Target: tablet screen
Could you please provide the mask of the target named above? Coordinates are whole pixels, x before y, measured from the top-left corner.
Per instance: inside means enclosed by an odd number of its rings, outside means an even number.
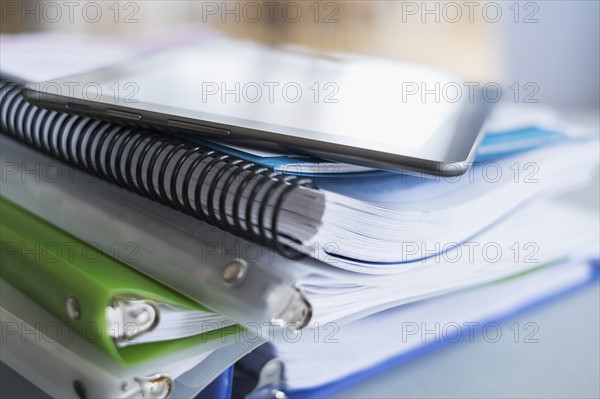
[[[238,127],[297,137],[428,160],[453,162],[464,160],[471,149],[477,132],[466,134],[457,128],[459,116],[470,103],[468,87],[451,74],[431,67],[365,56],[339,55],[317,55],[291,49],[276,49],[249,42],[219,39],[199,44],[184,46],[141,58],[91,75],[82,75],[74,94],[82,99],[117,104],[127,108],[143,110],[227,126],[233,130]]]

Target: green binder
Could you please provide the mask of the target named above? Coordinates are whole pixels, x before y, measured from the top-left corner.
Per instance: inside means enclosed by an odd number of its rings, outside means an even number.
[[[6,280],[90,341],[96,344],[122,364],[129,365],[194,345],[209,343],[212,348],[225,337],[243,331],[234,322],[183,296],[160,283],[130,268],[91,245],[81,241],[39,218],[0,196],[0,237],[2,252],[0,275]]]

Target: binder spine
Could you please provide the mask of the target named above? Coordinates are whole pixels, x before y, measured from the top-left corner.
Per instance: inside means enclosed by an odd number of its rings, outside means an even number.
[[[27,102],[21,93],[22,85],[0,78],[0,127],[2,132],[45,153],[119,186],[202,220],[250,241],[272,247],[289,256],[293,251],[281,242],[300,241],[292,237],[284,236],[279,232],[278,223],[284,200],[298,187],[318,188],[310,179],[283,174],[264,167],[176,137],[143,128],[124,125],[43,109]],[[228,198],[234,203],[229,216],[226,211]],[[273,207],[268,218],[266,210]]]

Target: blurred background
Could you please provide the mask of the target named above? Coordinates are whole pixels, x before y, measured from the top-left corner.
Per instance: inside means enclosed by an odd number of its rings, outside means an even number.
[[[4,34],[28,32],[73,32],[121,37],[158,37],[190,26],[221,31],[227,34],[277,45],[283,43],[303,45],[322,50],[358,52],[442,66],[458,74],[467,81],[498,82],[509,88],[512,101],[548,104],[566,111],[574,110],[596,114],[600,103],[600,33],[599,28],[600,2],[596,1],[377,1],[302,1],[279,0],[275,1],[119,1],[113,0],[85,1],[14,1],[0,0],[2,13],[0,31]]]

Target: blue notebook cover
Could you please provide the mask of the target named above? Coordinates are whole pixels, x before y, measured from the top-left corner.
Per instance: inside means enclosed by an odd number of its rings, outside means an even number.
[[[327,161],[302,155],[269,153],[264,151],[260,151],[213,142],[187,135],[181,135],[185,138],[235,157],[241,158],[287,174],[313,177],[350,177],[354,178],[362,176],[371,178],[375,176],[391,174],[392,172],[383,171]],[[479,148],[474,162],[485,162],[516,155],[521,153],[571,140],[586,139],[585,135],[579,138],[560,131],[538,126],[532,125],[509,130],[497,131],[492,130],[487,132]]]

